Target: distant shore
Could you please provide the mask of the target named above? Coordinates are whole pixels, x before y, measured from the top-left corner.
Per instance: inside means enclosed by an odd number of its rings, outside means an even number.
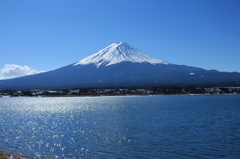
[[[169,95],[173,96],[180,95],[239,95],[240,93],[231,93],[219,94],[215,93],[217,94],[151,94],[145,95],[133,94],[129,94],[119,95],[121,94],[115,95],[50,95],[34,96],[0,96],[0,98],[3,97],[1,98],[12,97],[10,98],[17,97],[21,97],[19,98],[24,97],[117,97],[132,96],[164,96]]]
[[[163,86],[161,87],[157,87],[135,88],[85,88],[73,89],[55,90],[57,89],[51,90],[0,90],[0,97],[55,97],[89,97],[110,96],[133,96],[162,95],[223,95],[236,94],[240,94],[240,87],[199,87],[189,86],[185,87],[173,86]]]

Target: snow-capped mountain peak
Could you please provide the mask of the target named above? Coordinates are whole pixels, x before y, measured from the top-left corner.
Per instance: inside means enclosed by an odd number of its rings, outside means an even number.
[[[149,56],[143,53],[137,49],[123,42],[118,42],[120,43],[114,43],[96,53],[85,58],[74,64],[73,66],[80,65],[82,65],[95,64],[97,68],[98,67],[102,65],[107,66],[115,64],[126,61],[134,63],[142,63],[161,64],[168,64],[167,62],[156,59]]]

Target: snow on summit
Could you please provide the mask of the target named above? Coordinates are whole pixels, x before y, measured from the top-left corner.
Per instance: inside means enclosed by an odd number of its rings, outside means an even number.
[[[135,63],[142,63],[161,64],[168,64],[168,63],[151,57],[143,53],[137,49],[123,42],[118,42],[120,43],[114,43],[96,53],[85,58],[74,64],[73,66],[80,65],[82,65],[95,64],[97,68],[98,67],[102,65],[105,66],[107,66],[115,64],[122,62],[127,61]]]

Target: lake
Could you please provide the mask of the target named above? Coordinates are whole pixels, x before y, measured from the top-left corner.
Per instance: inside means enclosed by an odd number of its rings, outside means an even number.
[[[19,153],[30,158],[43,158],[47,157],[58,158],[121,158],[125,159],[132,158],[211,158],[240,158],[240,95],[178,95],[176,96],[137,96],[115,97],[56,97],[52,98],[48,97],[30,97],[0,98],[0,148],[9,154]]]

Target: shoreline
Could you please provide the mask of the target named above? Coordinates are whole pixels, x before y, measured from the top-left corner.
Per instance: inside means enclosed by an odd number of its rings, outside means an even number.
[[[37,90],[39,89],[33,90],[0,90],[0,97],[27,97],[31,96],[36,97],[83,97],[88,96],[92,97],[107,96],[131,96],[135,95],[139,96],[160,95],[225,95],[240,94],[240,87],[197,87],[191,86],[185,87],[171,86],[167,86],[165,87],[160,87],[138,88],[95,88],[97,89],[91,88],[72,89],[56,90]]]
[[[86,95],[88,94],[80,95],[47,95],[31,96],[0,96],[0,98],[3,97],[1,98],[5,98],[12,97],[10,98],[16,97],[20,97],[18,98],[25,97],[39,97],[37,98],[44,97],[123,97],[140,96],[170,96],[187,95],[191,96],[204,95],[239,95],[240,93],[230,93],[216,94],[218,93],[211,94],[207,93],[203,94],[196,94],[190,93],[192,94],[109,94],[111,95],[106,94],[90,95],[92,94]]]

